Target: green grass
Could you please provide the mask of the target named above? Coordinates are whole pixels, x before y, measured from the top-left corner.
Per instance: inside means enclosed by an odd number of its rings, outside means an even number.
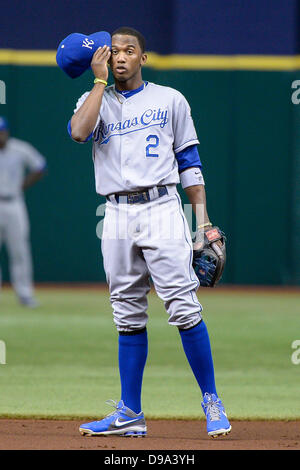
[[[120,393],[117,354],[117,334],[113,321],[107,291],[72,289],[39,289],[37,295],[42,305],[36,310],[25,309],[17,304],[14,294],[10,289],[4,289],[0,297],[0,339],[6,344],[6,365],[0,365],[0,417],[80,418],[85,419],[100,417],[112,410],[104,403],[108,398],[119,399]],[[203,316],[209,330],[215,366],[217,389],[231,418],[242,419],[300,419],[300,365],[293,364],[291,360],[293,340],[300,339],[300,293],[287,294],[255,292],[225,292],[221,289],[205,290],[198,292],[204,308]],[[144,375],[143,396],[143,409],[148,418],[203,418],[200,402],[201,395],[183,352],[179,335],[176,328],[169,326],[163,304],[153,293],[149,295],[149,321],[148,325],[149,353]]]

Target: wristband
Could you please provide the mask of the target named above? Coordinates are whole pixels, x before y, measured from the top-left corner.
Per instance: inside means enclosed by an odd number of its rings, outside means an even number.
[[[104,80],[99,78],[95,78],[94,80],[94,84],[99,83],[101,83],[105,85],[106,86],[107,86],[107,82]]]
[[[204,228],[208,226],[212,226],[212,223],[211,222],[207,222],[207,223],[202,224],[198,226],[198,229],[200,229]]]
[[[199,185],[204,185],[204,179],[201,171],[200,168],[192,167],[190,167],[180,173],[180,182],[183,189],[187,188],[187,187]]]

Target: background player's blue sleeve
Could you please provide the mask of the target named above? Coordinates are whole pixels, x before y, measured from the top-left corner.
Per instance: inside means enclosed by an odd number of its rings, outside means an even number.
[[[198,167],[202,170],[202,165],[198,151],[197,146],[198,145],[192,145],[175,154],[178,164],[179,173],[188,168],[193,167]]]
[[[70,137],[72,138],[71,125],[71,119],[70,119],[67,126],[67,129]],[[84,143],[89,141],[92,137],[93,135],[93,131],[87,138],[85,141],[79,143]],[[73,138],[72,140],[74,140]]]

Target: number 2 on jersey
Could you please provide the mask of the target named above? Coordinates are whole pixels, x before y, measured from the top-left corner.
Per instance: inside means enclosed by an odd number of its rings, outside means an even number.
[[[146,139],[147,142],[151,142],[146,147],[146,157],[159,157],[159,154],[156,153],[152,153],[155,151],[153,149],[158,147],[159,143],[159,139],[157,135],[149,135]]]

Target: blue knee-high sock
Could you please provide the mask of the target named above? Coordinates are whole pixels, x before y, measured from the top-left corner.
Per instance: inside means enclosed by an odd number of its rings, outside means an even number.
[[[141,393],[144,368],[146,363],[148,351],[148,344],[147,331],[144,330],[136,334],[119,334],[119,368],[121,384],[121,400],[123,400],[125,405],[136,413],[141,412]]]
[[[217,395],[215,383],[214,367],[211,350],[209,337],[206,325],[202,319],[199,324],[192,328],[187,330],[179,330],[183,346],[186,356],[201,390],[202,394],[206,393],[213,393]]]

